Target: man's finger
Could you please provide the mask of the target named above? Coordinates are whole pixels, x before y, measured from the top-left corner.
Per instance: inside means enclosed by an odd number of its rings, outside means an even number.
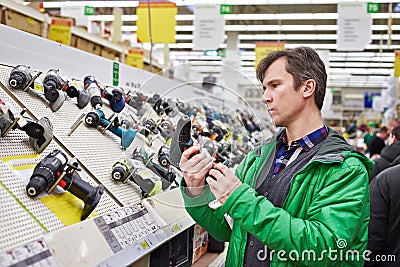
[[[220,171],[213,168],[213,170],[212,168],[209,172],[210,176],[214,177],[217,180],[223,178],[223,174]]]
[[[221,163],[217,163],[219,164],[215,164],[214,169],[218,170],[223,174],[225,175],[226,172],[229,168],[225,165]]]
[[[207,178],[206,176],[206,180],[210,187],[214,188],[214,183],[216,183],[216,182],[212,177],[208,176]]]
[[[197,154],[200,153],[200,146],[196,145],[194,145],[192,146],[187,149],[182,153],[182,157],[186,159],[187,161],[193,154]]]

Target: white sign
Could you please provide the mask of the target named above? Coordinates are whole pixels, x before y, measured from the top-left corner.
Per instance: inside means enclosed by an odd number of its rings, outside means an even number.
[[[342,2],[338,4],[338,11],[339,15],[338,22],[338,39],[337,44],[338,46],[337,51],[363,51],[367,44],[371,43],[371,39],[372,29],[371,31],[372,19],[371,14],[367,13],[367,2]]]
[[[89,17],[84,15],[84,6],[61,6],[60,12],[61,16],[74,18],[75,20],[75,26],[81,26],[88,27],[89,22],[88,18]]]
[[[194,35],[193,40],[194,46],[193,50],[217,50],[222,42],[223,42],[225,21],[224,16],[220,14],[220,5],[196,5],[194,12],[195,17],[194,20]]]

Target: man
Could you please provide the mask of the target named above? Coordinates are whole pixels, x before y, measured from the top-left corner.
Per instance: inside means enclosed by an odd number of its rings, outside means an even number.
[[[391,132],[395,127],[400,126],[400,121],[399,123],[398,119],[394,118],[391,118],[391,120],[390,118],[386,124],[386,128],[387,127],[389,133],[391,133]]]
[[[371,260],[366,262],[365,266],[377,266],[394,267],[400,266],[400,216],[400,178],[398,174],[400,173],[400,165],[385,169],[372,180],[370,187],[371,191],[371,217],[369,227],[368,248],[372,253],[368,256]]]
[[[388,130],[386,126],[385,126],[381,128],[380,129],[376,136],[372,138],[369,144],[370,158],[373,159],[378,158],[381,153],[382,149],[386,146],[386,143],[385,142],[388,137],[390,132]]]
[[[312,48],[299,47],[294,49],[273,52],[260,62],[257,69],[257,76],[264,88],[263,101],[266,105],[275,125],[285,129],[250,152],[237,168],[235,174],[223,164],[213,164],[211,159],[199,153],[199,146],[194,146],[183,152],[180,163],[184,178],[181,188],[187,212],[217,240],[230,242],[225,266],[362,266],[363,259],[345,261],[334,256],[329,258],[328,251],[355,250],[361,253],[366,249],[369,214],[369,196],[368,179],[372,163],[369,159],[357,152],[336,132],[324,126],[320,112],[325,94],[327,76],[323,62]],[[207,203],[215,197],[217,201]]]
[[[388,139],[388,146],[383,148],[381,152],[381,154],[379,158],[374,159],[375,164],[372,170],[372,173],[370,178],[371,180],[380,173],[380,172],[389,167],[397,165],[400,163],[400,126],[397,126],[392,130]]]

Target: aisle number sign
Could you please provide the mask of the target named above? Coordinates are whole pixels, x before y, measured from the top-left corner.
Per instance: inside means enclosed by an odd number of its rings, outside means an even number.
[[[380,10],[380,3],[368,2],[367,5],[367,12],[370,13],[378,13]]]
[[[256,56],[255,63],[255,68],[257,68],[257,66],[261,60],[262,59],[272,52],[274,51],[283,50],[284,48],[285,43],[281,42],[256,42],[255,51]]]
[[[400,77],[400,50],[396,50],[395,52],[394,69],[394,76],[396,77]]]
[[[231,14],[232,12],[232,5],[225,4],[221,4],[220,7],[220,14]]]
[[[139,49],[130,49],[128,52],[125,63],[130,66],[137,67],[135,68],[143,69],[143,50]]]
[[[118,86],[119,84],[119,62],[113,62],[113,86]]]
[[[177,7],[175,3],[167,2],[157,2],[153,3],[150,3],[150,14],[151,20],[150,20],[152,40],[153,43],[176,43],[175,37],[176,31],[175,29],[176,23]],[[148,4],[141,1],[136,9],[136,14],[138,17],[137,23],[136,23],[138,27],[137,32],[137,36],[138,42],[150,42],[149,15]]]
[[[70,45],[71,39],[71,33],[72,19],[53,18],[50,25],[49,30],[48,39],[52,40],[65,45]]]
[[[91,6],[85,6],[84,9],[84,15],[87,16],[94,15],[95,11],[95,7]]]

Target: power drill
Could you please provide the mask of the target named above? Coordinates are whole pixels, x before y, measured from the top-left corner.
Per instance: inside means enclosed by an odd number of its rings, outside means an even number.
[[[29,66],[21,65],[16,65],[18,66],[14,67],[10,74],[9,81],[9,86],[14,89],[26,89],[31,82],[31,87],[33,88],[32,84],[32,80],[34,76],[35,76],[33,71]]]
[[[101,97],[102,95],[102,91],[97,81],[94,76],[89,75],[84,78],[84,87],[89,93],[91,97],[90,102],[93,108],[98,109],[100,109],[102,106],[102,101]]]
[[[51,123],[49,119],[45,117],[36,122],[29,118],[22,115],[27,111],[23,109],[20,113],[12,112],[10,105],[9,105],[0,98],[0,136],[5,137],[10,130],[19,129],[25,132],[29,137],[30,142],[33,148],[39,153],[43,151],[51,141],[53,136],[53,128]]]
[[[108,100],[111,108],[113,112],[119,113],[123,110],[125,106],[125,102],[124,93],[123,89],[119,88],[113,88],[111,91],[111,93],[106,90],[103,90],[102,97]]]
[[[164,145],[162,146],[161,146],[158,152],[158,161],[161,166],[165,168],[168,168],[170,166],[169,153],[169,147]]]
[[[136,147],[132,154],[132,159],[140,161],[150,170],[154,173],[158,175],[162,180],[162,189],[166,190],[175,179],[176,177],[176,173],[171,168],[167,169],[158,164],[157,164],[151,160],[151,158],[145,150],[144,147]]]
[[[90,127],[95,127],[99,125],[105,129],[108,130],[116,135],[121,138],[121,146],[125,149],[129,147],[135,138],[136,134],[139,130],[129,129],[124,129],[118,125],[114,125],[114,122],[109,121],[105,116],[103,111],[99,109],[94,111],[93,111],[86,114],[85,119],[85,124],[89,126]]]
[[[65,96],[64,93],[60,93],[60,90],[63,90],[63,88],[68,86],[66,81],[61,77],[59,70],[54,69],[50,69],[46,74],[43,80],[44,94],[46,99],[51,103],[52,109],[54,111],[56,111],[61,107],[65,100]]]
[[[152,196],[157,194],[161,191],[162,187],[162,181],[154,179],[155,180],[148,178],[144,178],[138,173],[144,170],[148,173],[148,170],[142,162],[137,160],[124,157],[118,160],[113,166],[111,175],[114,180],[124,183],[129,179],[130,180],[139,186],[142,192],[142,197],[147,197]]]
[[[76,161],[72,164],[68,164],[68,158],[61,150],[54,150],[38,163],[34,170],[26,189],[27,193],[30,197],[35,197],[44,191],[50,194],[57,185],[65,190],[69,191],[85,203],[81,216],[81,220],[86,219],[95,208],[99,202],[104,191],[104,187],[101,183],[98,187],[94,187],[82,180],[77,171],[80,170]]]
[[[170,150],[169,157],[170,161],[175,167],[179,168],[179,164],[180,160],[182,154],[185,150],[193,145],[193,141],[191,137],[191,120],[189,116],[185,115],[180,118],[178,122],[170,144]]]

